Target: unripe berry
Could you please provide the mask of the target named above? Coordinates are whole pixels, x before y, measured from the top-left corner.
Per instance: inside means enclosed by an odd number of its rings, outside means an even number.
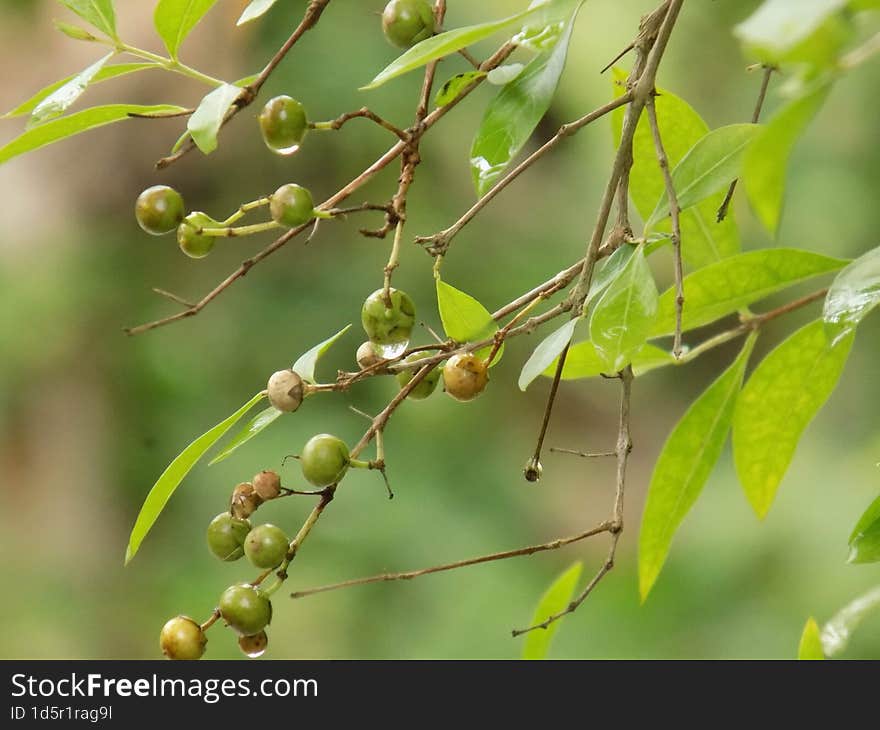
[[[264,501],[268,501],[275,498],[280,494],[281,488],[281,483],[280,476],[274,470],[263,470],[254,476],[252,483],[256,494]]]
[[[146,189],[137,198],[135,208],[136,219],[141,228],[149,234],[158,236],[169,233],[177,228],[184,218],[185,212],[183,197],[177,191],[170,187],[163,185],[157,185]]]
[[[177,232],[177,238],[180,249],[188,256],[195,259],[205,258],[214,247],[215,238],[198,232],[207,228],[216,227],[217,223],[203,212],[193,212],[188,215],[178,227]]]
[[[433,35],[435,22],[432,8],[428,0],[392,0],[386,6],[382,15],[382,24],[384,35],[389,42],[397,47],[408,48]]]
[[[308,131],[308,122],[304,107],[300,102],[286,95],[281,95],[273,98],[266,103],[259,116],[259,123],[264,142],[270,150],[282,155],[294,154],[300,147]]]
[[[448,360],[442,371],[445,389],[448,394],[459,401],[468,401],[477,397],[485,388],[488,382],[488,365],[486,361],[471,353],[456,354]]]
[[[231,514],[235,517],[241,519],[246,519],[252,515],[262,503],[260,496],[255,492],[254,487],[251,483],[240,483],[235,488],[231,497],[230,508]]]
[[[165,623],[160,634],[160,648],[166,657],[173,660],[198,660],[204,653],[207,641],[205,634],[200,625],[191,618],[182,615],[171,619]]]
[[[250,658],[256,658],[265,653],[268,645],[268,638],[265,631],[263,631],[251,636],[240,636],[238,642],[240,648],[244,654]]]
[[[439,368],[434,368],[414,387],[407,397],[416,400],[421,400],[430,396],[435,390],[441,375]],[[410,381],[416,373],[418,369],[412,369],[401,370],[396,377],[400,388],[403,389]],[[415,353],[408,358],[405,362],[414,362],[420,359],[424,359],[424,354],[420,353]]]
[[[271,405],[281,411],[287,413],[296,411],[302,403],[304,392],[303,381],[297,373],[289,369],[275,372],[270,377],[267,384],[267,394]]]
[[[227,511],[216,516],[209,525],[207,531],[207,540],[209,548],[214,555],[223,561],[230,562],[240,559],[244,554],[244,541],[251,529],[251,524],[245,519],[235,517]]]
[[[376,351],[372,342],[366,341],[359,346],[356,355],[356,359],[359,366],[363,369],[371,367],[380,363],[383,359]]]
[[[224,591],[220,598],[218,606],[221,616],[230,627],[241,635],[250,636],[257,634],[261,631],[270,623],[272,615],[272,608],[270,600],[258,589],[249,584],[240,584],[231,586]]]
[[[291,228],[305,224],[315,217],[313,198],[309,190],[299,185],[291,183],[283,185],[277,189],[270,199],[270,211],[272,219],[280,225]]]
[[[300,457],[300,462],[303,474],[307,481],[320,489],[339,482],[345,474],[350,464],[349,450],[345,443],[337,437],[327,434],[320,434],[311,438],[306,444]]]
[[[362,325],[371,342],[377,346],[378,353],[389,357],[389,349],[406,348],[415,322],[415,306],[409,295],[402,291],[392,288],[389,291],[389,300],[387,302],[383,288],[373,292],[366,300],[362,309]]]
[[[274,568],[281,564],[287,553],[289,546],[289,540],[284,531],[272,524],[264,524],[253,528],[248,534],[244,543],[244,551],[249,561],[256,567],[262,569],[269,569]]]

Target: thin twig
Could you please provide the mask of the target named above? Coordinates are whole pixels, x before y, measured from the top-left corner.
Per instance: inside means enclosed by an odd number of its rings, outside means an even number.
[[[603,452],[585,452],[563,448],[555,447],[551,447],[550,450],[553,453],[558,453],[572,455],[584,458],[601,458],[617,456],[617,451]]]
[[[344,113],[335,119],[325,122],[315,122],[308,124],[312,129],[323,130],[339,130],[348,122],[354,119],[360,118],[364,118],[374,122],[381,127],[393,133],[400,139],[405,142],[409,141],[409,134],[373,112],[368,107],[362,107],[361,109],[351,112]]]
[[[540,459],[545,438],[547,433],[561,378],[570,347],[570,341],[559,356],[551,387],[545,407],[545,411],[536,444],[533,456],[526,470],[526,480],[535,481],[540,477],[541,465]]]

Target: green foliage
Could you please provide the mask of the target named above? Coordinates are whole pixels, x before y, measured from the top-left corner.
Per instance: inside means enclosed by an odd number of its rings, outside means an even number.
[[[826,297],[823,314],[827,329],[834,337],[852,331],[880,302],[880,248],[875,248],[855,260],[839,274],[832,284]]]
[[[738,255],[699,270],[685,277],[683,283],[685,300],[682,325],[684,331],[708,324],[793,285],[842,268],[846,261],[798,249],[780,249],[758,250]],[[653,337],[673,334],[675,327],[675,289],[671,288],[660,297],[660,311],[651,333]]]
[[[588,340],[571,346],[562,373],[562,380],[570,380],[597,377],[602,374],[608,374],[604,361],[597,352],[592,342]],[[645,344],[632,355],[631,362],[635,376],[639,376],[651,370],[668,365],[674,364],[675,360],[671,353],[650,344]],[[542,375],[546,377],[554,377],[556,368],[556,359],[552,364],[543,371]]]
[[[591,341],[604,364],[606,372],[617,372],[629,364],[633,356],[644,344],[654,324],[658,312],[659,294],[641,245],[633,254],[620,274],[613,281],[595,305],[590,320],[589,328]]]
[[[555,94],[558,83],[564,68],[579,4],[558,37],[555,44],[532,59],[521,73],[505,85],[486,110],[473,142],[470,154],[471,172],[477,195],[482,198],[500,177],[513,158],[522,148],[546,113]]]
[[[537,346],[523,367],[518,382],[519,389],[523,391],[553,363],[557,360],[560,354],[571,341],[575,328],[578,323],[578,319],[571,319],[549,335]]]
[[[820,629],[814,618],[810,617],[805,624],[799,644],[798,655],[798,660],[822,660],[826,659],[823,649],[820,634]]]
[[[209,467],[227,459],[240,447],[258,435],[276,421],[284,413],[273,406],[269,406],[248,421],[244,427],[230,439],[210,462]]]
[[[85,41],[89,42],[98,40],[96,37],[86,30],[78,26],[58,20],[53,20],[54,24],[57,30],[67,36],[75,40]]]
[[[58,0],[61,4],[67,7],[83,19],[97,28],[113,39],[117,39],[115,10],[112,0]]]
[[[435,97],[435,103],[437,107],[446,106],[456,99],[466,87],[474,81],[487,75],[486,72],[476,70],[457,74],[446,81],[439,89]]]
[[[134,115],[159,115],[186,111],[180,107],[169,105],[144,106],[140,105],[116,104],[89,108],[73,114],[49,121],[28,130],[4,146],[0,148],[0,165],[17,156],[92,129],[130,118]]]
[[[733,124],[711,131],[695,144],[672,170],[672,179],[679,207],[682,211],[686,210],[725,188],[739,175],[745,152],[760,130],[760,126],[752,124]],[[656,223],[669,214],[669,203],[665,191],[646,224],[646,230],[652,228]]]
[[[821,641],[825,656],[832,657],[844,651],[849,642],[852,634],[867,615],[880,608],[880,585],[846,605],[826,623],[821,632]]]
[[[225,84],[215,89],[204,97],[195,111],[190,117],[187,124],[187,129],[194,142],[204,154],[211,154],[218,146],[217,135],[227,112],[234,101],[238,98],[243,89],[230,84]]]
[[[177,59],[180,46],[191,31],[216,2],[216,0],[159,0],[154,13],[154,24],[172,59]]]
[[[38,103],[34,109],[28,122],[28,126],[35,125],[61,115],[80,97],[94,78],[115,53],[111,52],[92,64],[48,95]]]
[[[256,19],[260,17],[275,5],[278,0],[252,0],[248,6],[244,10],[236,23],[239,26]]]
[[[535,625],[543,622],[549,617],[557,614],[564,610],[572,599],[582,571],[582,565],[579,561],[573,565],[554,581],[541,598],[535,611],[530,625]],[[526,634],[523,646],[522,659],[539,660],[547,657],[553,637],[559,626],[559,622],[555,622],[545,629],[532,631]]]
[[[309,383],[316,383],[315,371],[317,364],[320,359],[342,336],[348,332],[352,325],[350,323],[332,336],[323,341],[299,357],[293,365],[291,369],[295,371],[303,380]]]
[[[830,89],[826,84],[808,94],[791,101],[763,128],[747,151],[743,167],[743,177],[749,201],[758,218],[773,236],[777,233],[783,210],[786,166],[793,146],[824,103]]]
[[[238,421],[257,403],[265,397],[260,392],[230,416],[200,436],[190,444],[174,459],[160,476],[149,492],[141,508],[131,532],[125,558],[126,565],[133,559],[143,540],[182,481],[204,454]]]
[[[865,563],[880,562],[880,496],[865,511],[855,526],[849,539],[850,550],[847,563]]]
[[[655,465],[642,518],[639,540],[639,588],[642,601],[646,599],[666,560],[675,532],[700,495],[721,453],[733,420],[734,410],[757,334],[753,333],[734,362],[691,406],[672,431]]]
[[[854,339],[853,333],[832,344],[828,339],[822,321],[817,320],[799,330],[766,356],[749,379],[737,403],[733,426],[734,459],[739,478],[748,499],[758,517],[763,519],[768,512],[780,483],[790,463],[802,433],[830,396],[840,378]]]
[[[439,312],[446,335],[455,341],[462,343],[479,341],[491,338],[498,330],[498,326],[487,309],[473,297],[444,282],[438,278],[436,282],[436,288]],[[484,356],[488,354],[488,347],[476,354]],[[500,360],[502,350],[494,362]]]

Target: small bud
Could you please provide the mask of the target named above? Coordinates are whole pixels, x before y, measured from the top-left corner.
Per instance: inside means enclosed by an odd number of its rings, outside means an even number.
[[[261,505],[263,500],[255,492],[253,484],[249,483],[241,483],[234,488],[231,500],[230,509],[233,516],[240,519],[248,519],[257,509]]]
[[[280,476],[274,470],[263,470],[253,477],[253,487],[255,492],[264,502],[275,498],[280,494],[281,486]]]
[[[272,406],[281,411],[287,413],[296,411],[302,403],[304,391],[303,382],[299,375],[292,370],[281,370],[272,374],[267,383],[267,390],[268,398]]]
[[[533,483],[539,481],[543,472],[543,466],[537,458],[533,457],[527,463],[524,469],[524,476],[526,480]]]

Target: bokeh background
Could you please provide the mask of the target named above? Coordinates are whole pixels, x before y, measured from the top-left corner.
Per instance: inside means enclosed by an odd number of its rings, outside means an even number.
[[[194,469],[128,569],[121,567],[127,535],[145,493],[171,458],[194,437],[242,404],[272,372],[358,316],[362,300],[378,286],[389,243],[359,237],[364,218],[325,224],[310,246],[296,241],[256,268],[196,318],[132,339],[121,328],[173,312],[173,305],[150,292],[155,285],[196,299],[270,238],[225,241],[203,262],[184,258],[171,238],[148,238],[135,224],[132,204],[142,188],[162,182],[181,189],[189,207],[220,217],[287,181],[302,182],[323,200],[385,150],[386,132],[357,120],[338,133],[314,134],[294,158],[276,158],[263,147],[255,119],[258,103],[223,131],[219,150],[208,158],[194,153],[161,175],[151,167],[179,135],[180,120],[122,123],[14,160],[0,168],[0,582],[4,587],[0,657],[156,658],[158,631],[165,619],[180,612],[205,618],[225,585],[253,576],[246,563],[220,564],[206,551],[203,531],[238,482],[296,452],[311,434],[329,430],[354,443],[366,425],[348,406],[375,412],[394,394],[394,384],[380,378],[343,395],[312,400],[221,465]],[[634,384],[632,463],[618,568],[558,633],[551,655],[574,658],[793,657],[805,618],[823,619],[880,581],[878,566],[845,566],[848,530],[878,491],[878,317],[864,323],[840,388],[804,438],[767,521],[753,518],[726,453],[676,539],[668,564],[646,605],[638,603],[635,546],[645,489],[664,438],[690,402],[734,354],[722,348],[684,368],[653,372]],[[605,517],[613,494],[613,465],[548,454],[542,482],[527,485],[520,474],[536,435],[549,384],[541,380],[524,395],[515,387],[519,368],[537,339],[512,341],[486,395],[466,406],[441,395],[401,407],[386,436],[396,500],[389,502],[377,474],[352,474],[298,558],[288,585],[294,589],[390,570],[410,569],[569,535]],[[508,631],[526,622],[545,587],[576,559],[591,573],[602,561],[607,543],[601,538],[552,553],[394,584],[361,587],[293,602],[277,594],[270,658],[456,658],[517,657],[522,645]],[[444,268],[444,278],[495,309],[581,256],[612,155],[610,124],[602,121],[571,139],[514,185],[459,236]],[[792,157],[786,218],[777,244],[852,257],[880,243],[878,107],[879,62],[844,78]],[[411,117],[421,75],[415,73],[368,94],[356,90],[396,55],[380,34],[381,0],[333,0],[317,31],[306,36],[267,85],[264,96],[288,92],[304,102],[312,119],[327,119],[365,104],[404,127]],[[688,2],[660,73],[661,84],[686,96],[714,127],[748,118],[760,79],[749,72],[730,29],[758,5],[748,2]],[[97,59],[100,50],[55,33],[51,18],[71,18],[51,0],[1,0],[0,5],[0,108],[10,109],[40,87]],[[533,142],[611,97],[610,80],[597,71],[629,41],[652,0],[590,0],[581,14],[559,94]],[[428,136],[409,208],[412,235],[444,228],[473,202],[466,152],[492,88],[481,88]],[[185,44],[184,61],[232,80],[258,70],[301,16],[305,0],[281,0],[266,19],[235,29],[244,0],[222,0]],[[606,449],[614,446],[617,388],[609,381],[564,383],[548,443],[571,448]],[[84,101],[194,104],[204,90],[187,80],[150,72],[94,87]],[[429,257],[407,245],[395,283],[413,294],[422,318],[438,327]],[[151,26],[152,3],[118,3],[121,34],[135,45],[161,50]],[[524,0],[450,1],[448,26],[501,16],[524,6]],[[259,516],[295,531],[312,502],[289,499],[264,507]],[[857,631],[846,657],[880,657],[880,615]],[[325,359],[322,374],[350,367],[361,337],[357,325]],[[765,237],[738,196],[737,209],[746,249],[775,244]],[[816,309],[776,321],[757,346],[762,354]],[[232,633],[218,628],[210,633],[209,657],[240,657]],[[393,168],[353,199],[382,201],[395,189]],[[19,134],[21,120],[0,121],[0,144]],[[441,79],[466,67],[453,59],[443,64]],[[668,286],[671,269],[660,259],[656,278]],[[296,463],[281,472],[294,484]]]

